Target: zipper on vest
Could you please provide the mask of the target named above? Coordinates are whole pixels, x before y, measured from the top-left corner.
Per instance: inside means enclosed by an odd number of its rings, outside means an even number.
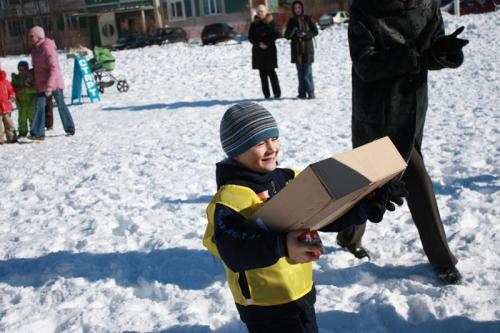
[[[271,197],[275,195],[276,194],[277,194],[276,184],[275,184],[274,180],[271,180],[270,183],[271,189],[270,193],[271,191]]]

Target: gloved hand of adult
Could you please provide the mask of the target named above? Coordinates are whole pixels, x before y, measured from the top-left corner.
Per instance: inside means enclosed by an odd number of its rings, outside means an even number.
[[[305,38],[307,35],[308,34],[304,31],[298,31],[297,36],[299,38]]]
[[[368,220],[372,222],[377,223],[381,221],[386,210],[394,211],[396,207],[394,204],[401,206],[404,202],[403,198],[407,196],[408,193],[404,182],[399,180],[393,180],[377,190],[370,196],[365,199],[365,208]]]
[[[464,31],[464,26],[462,26],[457,29],[452,34],[440,37],[436,39],[431,47],[433,53],[439,56],[443,55],[456,53],[460,51],[463,47],[467,45],[469,41],[465,39],[457,38],[460,33]]]
[[[400,180],[395,180],[386,184],[387,188],[388,196],[388,201],[385,207],[390,211],[394,211],[396,207],[395,207],[394,203],[400,207],[404,202],[404,198],[408,196],[408,192],[406,188],[406,184]]]

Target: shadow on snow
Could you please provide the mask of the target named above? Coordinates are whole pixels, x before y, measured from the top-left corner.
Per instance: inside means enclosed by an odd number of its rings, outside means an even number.
[[[490,333],[499,332],[500,326],[500,321],[484,321],[486,322],[475,321],[463,316],[456,316],[444,319],[437,319],[425,309],[422,312],[418,306],[416,313],[409,313],[409,318],[406,319],[400,315],[392,305],[367,302],[362,304],[358,312],[329,311],[317,314],[317,321],[320,328],[325,329],[329,332],[369,332],[373,333],[382,332],[394,332],[417,333],[425,332],[440,333],[447,333],[451,332],[458,333],[475,332]]]
[[[413,313],[410,311],[408,320],[401,316],[392,305],[367,302],[361,305],[360,309],[356,312],[330,311],[317,313],[317,322],[321,333],[333,332],[338,333],[363,333],[367,332],[376,333],[398,332],[413,333],[429,332],[438,333],[467,333],[471,332],[492,333],[499,332],[500,326],[500,321],[475,321],[463,316],[456,316],[443,319],[437,319],[427,311],[419,311],[420,307]],[[231,322],[217,329],[213,330],[207,325],[177,325],[157,331],[151,331],[147,333],[221,333],[246,332],[245,325],[235,318]],[[122,333],[139,333],[135,331],[126,331]]]
[[[149,331],[145,333],[226,333],[243,332],[247,332],[246,327],[238,318],[233,318],[230,322],[214,330],[213,330],[207,325],[177,325],[167,328],[162,329],[158,331]],[[136,331],[125,331],[121,333],[141,333]]]
[[[115,280],[117,284],[128,286],[137,285],[139,280],[156,281],[165,284],[175,284],[184,289],[203,289],[218,281],[224,281],[224,272],[221,264],[205,250],[169,249],[153,251],[149,253],[135,252],[102,254],[59,252],[50,254],[39,258],[23,259],[11,259],[0,262],[0,282],[14,286],[39,287],[59,277],[70,278],[80,277],[92,281],[110,278]],[[405,332],[410,333],[425,332],[442,333],[455,332],[478,332],[491,333],[500,331],[500,321],[477,322],[465,317],[453,317],[440,320],[435,318],[427,309],[416,306],[411,307],[407,319],[403,318],[392,305],[364,302],[356,313],[340,311],[330,311],[317,314],[318,324],[322,332]],[[414,266],[378,266],[368,261],[355,267],[315,273],[315,280],[317,285],[328,284],[342,287],[354,284],[373,283],[373,280],[406,279],[427,280],[437,280],[428,263]],[[235,319],[214,331],[208,325],[178,325],[149,333],[226,333],[244,330],[243,324]]]
[[[314,280],[316,285],[333,285],[337,287],[346,287],[353,284],[367,284],[371,285],[375,282],[381,282],[387,280],[398,280],[407,279],[437,285],[441,284],[429,264],[420,264],[413,266],[395,266],[389,265],[383,266],[379,266],[371,262],[364,262],[356,266],[344,268],[327,270],[318,272],[314,272]],[[321,258],[318,263],[321,265]]]
[[[147,253],[143,252],[109,253],[102,254],[61,252],[53,253],[37,258],[19,258],[0,261],[0,282],[15,286],[28,286],[39,287],[59,277],[70,278],[84,278],[90,281],[97,281],[103,279],[114,279],[116,283],[125,286],[137,285],[139,279],[152,282],[157,281],[163,284],[174,284],[183,289],[203,289],[218,281],[224,281],[224,271],[221,263],[204,250],[191,250],[179,248],[158,250]]]
[[[143,105],[137,105],[117,107],[105,107],[101,110],[106,111],[144,111],[160,109],[168,109],[191,108],[197,108],[217,106],[226,106],[235,104],[240,103],[253,102],[272,101],[276,101],[288,99],[294,99],[292,98],[270,99],[257,98],[255,99],[225,100],[216,100],[194,101],[186,101],[170,103],[159,103]]]
[[[500,191],[500,178],[495,175],[491,175],[483,175],[473,176],[465,178],[453,178],[445,179],[445,184],[433,183],[433,187],[436,194],[441,195],[450,195],[454,197],[457,197],[462,189],[464,188],[484,194],[492,194],[496,192]]]
[[[165,204],[208,204],[211,200],[213,197],[213,195],[200,195],[202,196],[185,199],[173,199],[164,197],[160,199],[159,203],[157,205],[159,206]]]

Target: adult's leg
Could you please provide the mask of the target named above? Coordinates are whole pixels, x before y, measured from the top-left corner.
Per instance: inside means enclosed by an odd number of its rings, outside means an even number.
[[[308,64],[304,64],[304,75],[305,89],[309,97],[315,97],[315,91],[313,79],[312,68],[312,63],[306,63]]]
[[[305,84],[304,71],[304,64],[301,64],[297,63],[296,65],[298,77],[298,84],[299,82],[298,89],[298,97],[301,98],[305,98],[306,96]]]
[[[412,216],[419,233],[423,248],[431,264],[436,268],[450,268],[455,266],[457,260],[450,251],[434,193],[431,180],[428,174],[421,156],[416,149],[412,149],[408,166],[402,179],[406,184],[408,192],[407,202]]]
[[[354,226],[350,226],[344,229],[337,234],[337,243],[343,247],[350,248],[357,248],[361,247],[362,243],[362,238],[364,234],[366,227],[366,223]]]
[[[31,135],[41,137],[45,136],[45,114],[46,98],[45,93],[37,93],[36,102],[36,110],[34,120],[30,130]]]
[[[53,94],[58,107],[59,113],[63,127],[66,133],[69,134],[73,135],[75,132],[75,128],[73,120],[68,108],[66,104],[65,104],[63,92],[62,90],[56,90]]]
[[[270,93],[268,79],[268,75],[269,75],[267,71],[263,69],[259,69],[259,75],[260,75],[262,91],[265,98],[269,98],[270,97]]]
[[[267,70],[263,69],[259,69],[260,81],[260,83],[262,87],[262,93],[263,93],[265,98],[269,98],[271,95],[271,93],[269,91],[269,79],[268,81],[269,74]]]
[[[52,96],[48,96],[46,102],[45,112],[46,128],[48,129],[52,129],[53,127],[53,98]]]
[[[269,71],[269,75],[272,87],[273,93],[275,97],[280,97],[281,95],[281,91],[278,78],[276,73],[275,69],[272,69]]]

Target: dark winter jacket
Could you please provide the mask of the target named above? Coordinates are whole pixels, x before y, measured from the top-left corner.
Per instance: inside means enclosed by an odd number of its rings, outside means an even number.
[[[314,43],[313,38],[318,35],[318,30],[315,22],[313,18],[304,14],[297,16],[295,14],[288,21],[285,33],[285,38],[291,40],[291,62],[300,64],[307,63],[314,63]],[[300,1],[295,1],[292,5],[292,13],[294,4],[297,3],[303,6]]]
[[[277,60],[277,52],[275,42],[276,39],[280,37],[279,27],[274,20],[272,14],[268,14],[263,20],[256,16],[250,26],[248,35],[249,41],[253,44],[252,51],[252,65],[253,69],[267,70],[276,68],[278,67]],[[263,48],[259,47],[260,42],[266,44],[267,48]]]
[[[408,158],[412,147],[420,150],[428,101],[427,71],[451,67],[458,67],[463,61],[462,51],[440,57],[434,56],[431,47],[437,38],[444,35],[444,26],[438,5],[432,0],[353,0],[348,33],[350,52],[352,63],[352,101],[353,105],[352,122],[352,133],[353,145],[357,147],[378,138],[388,135],[404,157]]]
[[[246,220],[243,216],[224,205],[216,205],[216,216],[220,217],[223,223],[215,223],[215,238],[218,250],[221,257],[231,270],[238,272],[256,268],[265,267],[275,263],[281,257],[287,255],[285,234],[272,232],[263,229],[253,222]],[[229,184],[245,186],[253,190],[257,194],[267,191],[271,198],[284,187],[288,181],[294,178],[294,170],[277,168],[270,173],[260,174],[249,170],[233,160],[228,159],[216,164],[216,177],[218,190],[221,186]],[[237,236],[244,236],[246,245],[242,247],[242,238]],[[237,232],[227,232],[227,230],[236,230]],[[220,226],[225,225],[224,231]]]

